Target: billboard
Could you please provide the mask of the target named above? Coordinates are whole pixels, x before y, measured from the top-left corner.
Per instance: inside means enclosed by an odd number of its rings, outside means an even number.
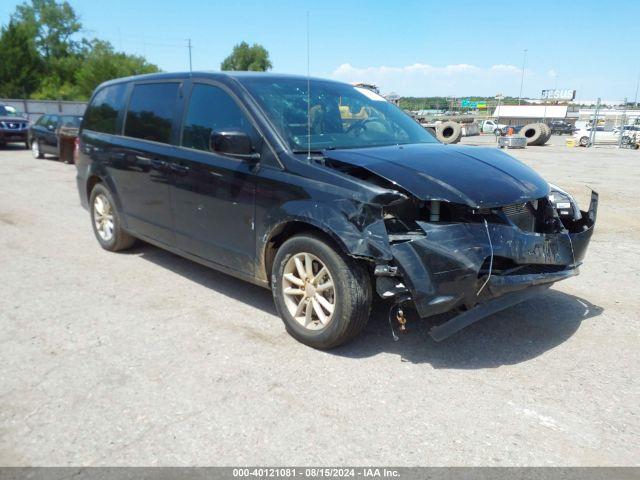
[[[467,99],[462,99],[461,102],[461,107],[464,108],[482,109],[486,109],[487,107],[486,102],[484,101],[471,101]]]
[[[542,90],[541,98],[548,100],[575,100],[576,90],[566,89],[548,89],[546,90]]]

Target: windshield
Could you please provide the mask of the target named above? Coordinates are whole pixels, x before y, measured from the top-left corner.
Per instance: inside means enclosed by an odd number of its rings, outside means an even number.
[[[79,128],[81,123],[82,117],[78,116],[75,116],[65,115],[61,117],[60,126],[65,127],[72,127]]]
[[[379,95],[367,89],[334,82],[314,80],[310,80],[310,96],[307,92],[307,79],[255,78],[243,78],[242,82],[265,111],[272,123],[294,152],[306,152],[308,148],[315,151],[326,149],[355,148],[416,143],[438,143],[434,136],[398,108]]]
[[[22,113],[17,110],[13,107],[9,106],[0,105],[0,116],[18,117],[22,117]]]

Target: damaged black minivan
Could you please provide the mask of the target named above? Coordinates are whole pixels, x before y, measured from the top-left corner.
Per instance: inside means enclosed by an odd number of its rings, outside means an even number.
[[[322,79],[259,73],[156,74],[113,80],[98,86],[86,111],[78,140],[77,181],[82,205],[89,210],[94,233],[101,246],[110,251],[124,250],[140,239],[216,269],[272,289],[275,305],[288,331],[298,340],[317,348],[329,349],[348,341],[360,332],[369,318],[374,295],[390,301],[390,317],[404,323],[403,307],[412,306],[421,318],[454,311],[450,320],[433,324],[430,333],[439,341],[477,320],[519,302],[558,281],[577,274],[593,232],[598,198],[594,191],[588,211],[581,211],[571,195],[548,183],[528,167],[498,149],[444,145],[400,109],[368,89]]]

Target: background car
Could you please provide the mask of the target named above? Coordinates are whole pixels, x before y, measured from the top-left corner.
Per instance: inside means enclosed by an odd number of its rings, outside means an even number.
[[[8,143],[13,142],[18,142],[23,143],[29,149],[28,138],[29,120],[13,107],[6,105],[0,104],[0,146],[4,146]]]
[[[67,161],[71,161],[68,155],[64,155],[66,150],[65,147],[68,142],[72,143],[77,134],[83,116],[75,115],[66,115],[48,114],[40,117],[36,123],[32,125],[29,131],[29,145],[35,158],[44,158],[44,154],[50,154]]]
[[[571,123],[561,120],[553,120],[548,123],[548,127],[549,126],[553,135],[571,134],[575,131],[575,127]]]
[[[605,131],[604,127],[598,126],[595,133],[595,144],[616,144],[619,142],[620,134],[613,131]],[[592,127],[586,127],[576,130],[573,134],[575,140],[578,145],[586,147],[590,145],[592,141],[591,139]]]

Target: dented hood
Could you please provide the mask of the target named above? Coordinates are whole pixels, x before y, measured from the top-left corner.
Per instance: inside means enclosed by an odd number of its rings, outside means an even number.
[[[473,208],[489,208],[513,204],[543,197],[549,193],[549,187],[546,181],[530,168],[497,148],[485,148],[434,143],[326,151],[327,158],[364,168],[382,177],[423,200],[439,200],[466,204]]]

